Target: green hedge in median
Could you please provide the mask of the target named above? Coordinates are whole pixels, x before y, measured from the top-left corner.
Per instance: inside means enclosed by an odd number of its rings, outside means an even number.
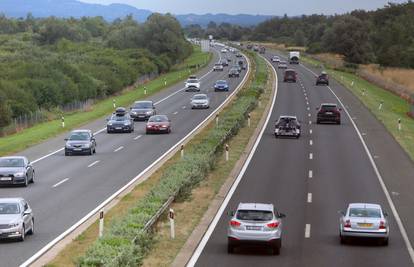
[[[239,92],[236,100],[221,114],[219,125],[208,130],[206,138],[199,143],[190,146],[184,157],[166,169],[163,174],[159,183],[146,195],[137,201],[136,205],[128,211],[127,215],[112,223],[101,239],[97,240],[79,260],[78,265],[83,266],[139,266],[152,243],[151,234],[143,231],[145,225],[171,196],[179,197],[186,196],[195,185],[205,178],[217,159],[217,155],[227,140],[238,132],[245,122],[247,114],[254,108],[263,89],[266,85],[268,72],[264,60],[257,55],[251,54],[250,56],[254,61],[254,79],[250,86]]]

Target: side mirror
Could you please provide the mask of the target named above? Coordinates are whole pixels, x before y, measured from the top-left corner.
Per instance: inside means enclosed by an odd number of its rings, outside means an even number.
[[[68,141],[70,139],[66,138],[65,137],[64,141]]]
[[[383,212],[384,217],[388,217],[389,216],[387,212]]]
[[[278,216],[278,218],[284,218],[287,216],[285,214],[281,213],[279,213]]]
[[[26,216],[31,214],[31,210],[29,209],[27,209],[27,210],[23,212],[23,216]]]
[[[319,107],[316,107],[316,110],[319,110]]]
[[[345,216],[345,212],[341,211],[338,211],[338,215],[339,214],[343,216]]]

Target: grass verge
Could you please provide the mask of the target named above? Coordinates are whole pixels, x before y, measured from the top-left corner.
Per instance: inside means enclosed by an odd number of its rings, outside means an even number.
[[[367,81],[360,77],[354,74],[346,72],[335,70],[328,67],[327,71],[330,75],[332,77],[352,92],[374,115],[387,129],[394,137],[397,141],[409,155],[412,160],[414,160],[414,120],[406,114],[410,109],[410,105],[407,101],[392,93]],[[302,55],[302,61],[315,67],[321,68],[323,63],[311,58]],[[398,131],[398,120],[401,119],[402,125],[402,129]],[[379,108],[381,102],[383,102],[382,109]]]
[[[191,56],[182,63],[176,66],[169,72],[145,84],[147,91],[147,95],[144,94],[143,85],[137,87],[133,90],[126,91],[120,95],[111,97],[107,99],[100,101],[92,106],[90,111],[86,112],[76,112],[69,114],[65,114],[65,128],[61,128],[61,120],[54,120],[39,124],[12,135],[0,138],[0,156],[6,155],[20,151],[62,133],[81,126],[86,123],[94,120],[109,114],[113,111],[113,100],[115,99],[117,106],[129,106],[132,102],[156,93],[160,91],[166,87],[164,82],[167,81],[167,86],[170,86],[184,79],[191,73],[198,71],[198,67],[190,70],[186,67],[195,65],[204,66],[210,62],[212,54],[203,53],[199,48],[195,48]]]
[[[104,238],[96,242],[97,230],[97,223],[94,224],[62,251],[48,266],[74,266],[78,264],[77,259],[87,251],[86,255],[81,262],[82,265],[94,266],[101,265],[109,266],[122,264],[141,263],[150,242],[147,235],[142,235],[138,242],[134,243],[129,251],[130,245],[125,238],[125,232],[132,227],[135,236],[142,227],[142,222],[148,218],[146,211],[155,211],[168,195],[163,195],[164,191],[169,192],[175,192],[178,184],[181,197],[188,195],[189,190],[205,177],[209,169],[203,169],[203,165],[198,164],[197,161],[210,166],[209,159],[217,159],[216,150],[222,148],[223,137],[230,136],[236,133],[241,126],[241,118],[245,119],[246,114],[256,102],[259,86],[268,79],[266,73],[256,73],[256,80],[249,86],[249,90],[244,89],[238,94],[238,98],[223,112],[222,123],[219,127],[214,127],[214,122],[205,129],[193,140],[187,145],[186,156],[182,159],[176,155],[153,176],[145,182],[137,187],[128,195],[121,200],[121,204],[110,210],[106,217],[106,230]],[[117,256],[120,251],[122,255],[119,261],[112,263],[105,262],[102,258],[107,257]],[[128,220],[132,216],[136,216],[138,213],[140,219]],[[108,247],[115,247],[115,252]],[[258,69],[263,70],[263,64]],[[211,152],[212,148],[213,154],[204,152]],[[186,165],[191,162],[191,166]],[[162,200],[158,201],[161,196]]]

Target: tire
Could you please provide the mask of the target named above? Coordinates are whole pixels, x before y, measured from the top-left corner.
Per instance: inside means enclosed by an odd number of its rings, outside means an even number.
[[[234,252],[234,246],[230,244],[228,244],[227,249],[228,254],[233,254]]]
[[[315,123],[320,124],[321,123],[320,120],[316,120],[318,121]]]
[[[386,246],[388,246],[389,242],[389,238],[383,238],[385,239],[381,240],[381,245]]]
[[[94,147],[93,153],[96,154],[96,147]]]
[[[341,121],[337,121],[336,124],[339,125],[341,124]]]
[[[22,185],[25,187],[27,187],[29,183],[29,181],[27,175],[26,175],[25,179],[25,183]]]
[[[94,149],[90,148],[88,154],[88,155],[92,156],[93,154],[93,150]]]
[[[276,134],[275,133],[275,138],[279,138],[280,137]]]
[[[66,151],[65,152],[65,156],[70,156],[70,153]]]
[[[281,248],[282,244],[282,240],[280,239],[279,239],[276,244],[272,247],[272,251],[273,255],[280,255]]]
[[[33,170],[32,178],[30,182],[30,183],[34,183],[35,177],[35,173]]]
[[[23,242],[25,239],[25,227],[23,224],[23,230],[21,236],[17,239],[21,242]]]
[[[32,227],[28,232],[27,234],[29,235],[33,235],[35,230],[33,229],[35,228],[34,224],[34,220],[32,217]]]
[[[345,237],[341,235],[340,236],[340,244],[342,244],[342,245],[347,243],[347,241],[346,237]]]

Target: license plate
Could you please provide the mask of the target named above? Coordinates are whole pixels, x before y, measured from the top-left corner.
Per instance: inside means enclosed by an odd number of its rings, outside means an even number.
[[[260,230],[263,228],[260,226],[246,226],[246,229],[249,230]]]
[[[139,115],[140,119],[141,118],[145,117],[145,115]]]
[[[371,223],[358,223],[358,226],[363,227],[372,227],[373,224]]]
[[[81,151],[83,149],[79,148],[75,148],[74,151]]]
[[[0,178],[1,181],[10,181],[13,179],[10,177],[4,177]]]
[[[121,127],[116,127],[116,130],[121,130],[123,128]]]
[[[332,115],[334,113],[330,112],[326,112],[326,115]]]

